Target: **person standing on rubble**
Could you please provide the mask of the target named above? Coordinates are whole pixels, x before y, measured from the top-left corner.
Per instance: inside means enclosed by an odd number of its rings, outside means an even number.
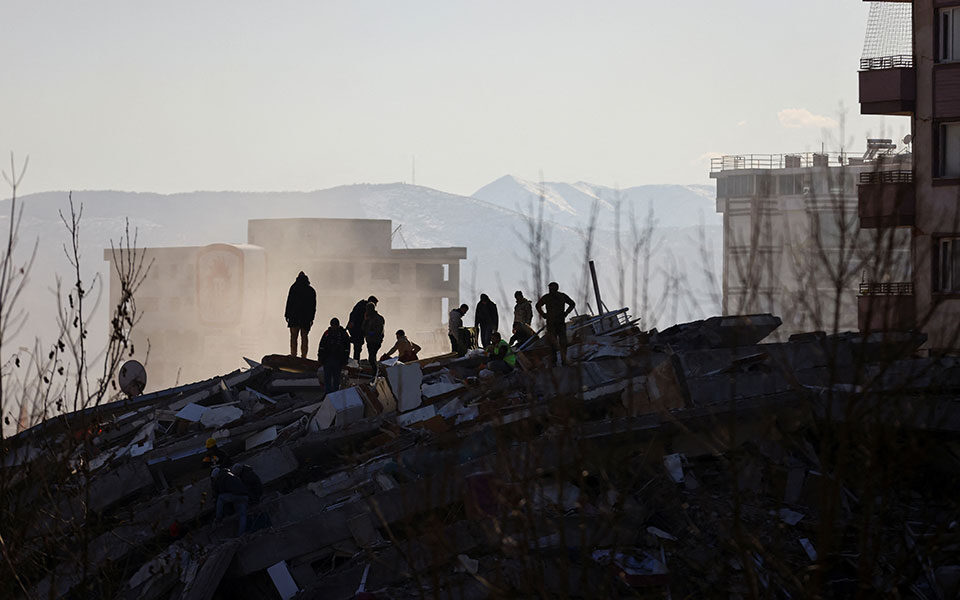
[[[360,299],[353,307],[348,318],[348,323],[346,328],[350,335],[350,340],[353,347],[353,358],[358,361],[360,360],[364,343],[363,321],[364,321],[368,299]]]
[[[516,302],[514,310],[514,323],[518,322],[530,326],[532,323],[533,313],[533,309],[531,301],[523,296],[523,291],[517,290],[514,295]]]
[[[385,320],[376,310],[377,304],[372,296],[373,300],[369,301],[367,305],[363,325],[364,334],[368,352],[368,360],[373,372],[373,377],[376,378],[378,371],[378,352],[383,343]]]
[[[247,512],[249,492],[243,481],[228,468],[215,466],[211,472],[212,491],[216,498],[215,524],[222,523],[225,505],[230,504],[238,516],[238,538],[246,531]]]
[[[399,352],[398,357],[398,361],[406,363],[418,360],[418,354],[421,349],[419,345],[410,341],[405,335],[405,331],[401,329],[396,332],[397,343],[386,353],[382,356],[380,360],[386,360],[390,358],[394,352]]]
[[[575,302],[566,294],[559,291],[559,285],[555,282],[549,282],[548,287],[548,292],[539,299],[536,305],[536,310],[546,322],[546,336],[555,353],[558,349],[560,353],[560,365],[566,364],[567,340],[565,318],[575,308]]]
[[[469,344],[465,343],[464,339],[466,332],[463,326],[463,316],[468,312],[469,308],[467,304],[461,304],[460,307],[452,309],[449,314],[448,321],[448,333],[451,343],[451,351],[455,353],[460,357],[465,356]]]
[[[475,325],[478,331],[478,335],[480,339],[481,346],[485,348],[489,345],[492,333],[498,330],[499,321],[498,312],[496,304],[491,301],[487,294],[481,294],[480,299],[475,310]]]
[[[308,334],[314,320],[316,311],[316,293],[310,284],[308,277],[301,271],[289,290],[286,303],[285,314],[287,325],[290,330],[290,356],[297,356],[297,338],[300,337],[301,345],[301,357],[306,358],[308,351]]]
[[[326,394],[336,391],[340,388],[341,374],[342,370],[346,365],[349,357],[350,345],[350,338],[347,330],[340,326],[339,319],[335,317],[330,320],[330,326],[324,333],[318,346],[318,360],[322,365],[324,376],[324,390]]]

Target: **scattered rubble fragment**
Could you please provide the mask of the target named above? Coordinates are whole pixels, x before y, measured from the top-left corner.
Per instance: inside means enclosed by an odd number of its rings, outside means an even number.
[[[623,309],[597,317],[577,317],[569,323],[568,365],[553,368],[547,342],[535,339],[518,353],[517,370],[486,378],[483,353],[449,354],[406,364],[392,360],[374,381],[369,365],[351,361],[340,391],[325,395],[316,361],[273,355],[229,375],[104,405],[49,421],[4,442],[2,459],[3,531],[6,587],[2,597],[224,598],[589,597],[782,597],[872,595],[947,598],[959,588],[960,359],[919,355],[923,337],[912,335],[809,334],[781,343],[761,343],[781,322],[772,315],[723,316],[644,333]],[[235,521],[218,522],[205,445],[208,438],[237,465],[246,465],[259,478],[263,494],[247,508],[247,531],[238,537]]]

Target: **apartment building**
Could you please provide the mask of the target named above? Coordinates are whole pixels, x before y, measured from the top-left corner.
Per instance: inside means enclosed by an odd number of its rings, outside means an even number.
[[[911,2],[876,2],[872,5],[859,76],[861,114],[909,116],[913,151],[912,169],[887,177],[868,176],[857,189],[862,228],[899,227],[912,232],[912,276],[895,288],[880,288],[860,296],[861,326],[865,329],[916,329],[928,335],[926,347],[931,353],[956,353],[960,323],[960,0],[915,0]]]
[[[871,140],[867,152],[861,155],[827,152],[762,155],[729,155],[712,159],[710,176],[717,181],[716,210],[724,215],[722,291],[724,315],[769,312],[780,316],[784,323],[775,334],[778,338],[809,331],[845,331],[859,328],[858,298],[866,281],[874,279],[888,283],[908,277],[910,269],[909,236],[900,231],[878,236],[862,230],[858,221],[858,183],[865,174],[897,172],[910,169],[911,155],[888,140]]]

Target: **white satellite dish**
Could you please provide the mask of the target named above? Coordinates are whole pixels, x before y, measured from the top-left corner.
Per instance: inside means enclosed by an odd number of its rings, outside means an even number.
[[[909,145],[912,141],[912,134],[907,134],[903,137],[902,142],[905,145]]]
[[[132,398],[140,395],[145,388],[147,381],[147,375],[144,366],[136,360],[129,360],[120,367],[118,374],[118,383],[121,389],[128,397]]]

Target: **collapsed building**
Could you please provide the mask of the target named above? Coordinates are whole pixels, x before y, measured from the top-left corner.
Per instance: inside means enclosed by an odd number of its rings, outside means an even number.
[[[521,349],[514,372],[491,377],[481,352],[438,356],[407,364],[389,360],[378,380],[365,365],[351,363],[345,389],[324,395],[313,361],[273,355],[220,377],[106,404],[46,421],[6,442],[2,465],[5,598],[209,598],[778,597],[877,595],[954,598],[960,584],[960,402],[960,360],[915,356],[924,336],[910,333],[802,334],[777,343],[762,343],[781,323],[770,314],[718,317],[644,333],[623,309],[596,317],[578,316],[569,323],[568,365],[556,367],[543,339]],[[248,532],[237,538],[235,521],[216,522],[204,441],[211,437],[238,462],[251,466],[264,484],[262,499],[249,510]]]
[[[240,356],[258,356],[289,345],[282,314],[287,292],[299,271],[307,273],[317,291],[316,342],[331,317],[339,317],[344,324],[353,304],[375,292],[380,300],[379,309],[389,323],[401,323],[409,335],[430,351],[447,344],[442,325],[450,308],[459,305],[460,261],[466,259],[466,248],[392,248],[393,229],[391,220],[363,219],[292,218],[249,220],[247,244],[214,244],[192,247],[142,248],[144,263],[151,266],[135,298],[140,318],[130,340],[147,366],[155,390],[237,368]],[[130,259],[118,251],[106,250],[103,258],[110,263],[110,306],[116,306],[123,292],[115,263]]]

